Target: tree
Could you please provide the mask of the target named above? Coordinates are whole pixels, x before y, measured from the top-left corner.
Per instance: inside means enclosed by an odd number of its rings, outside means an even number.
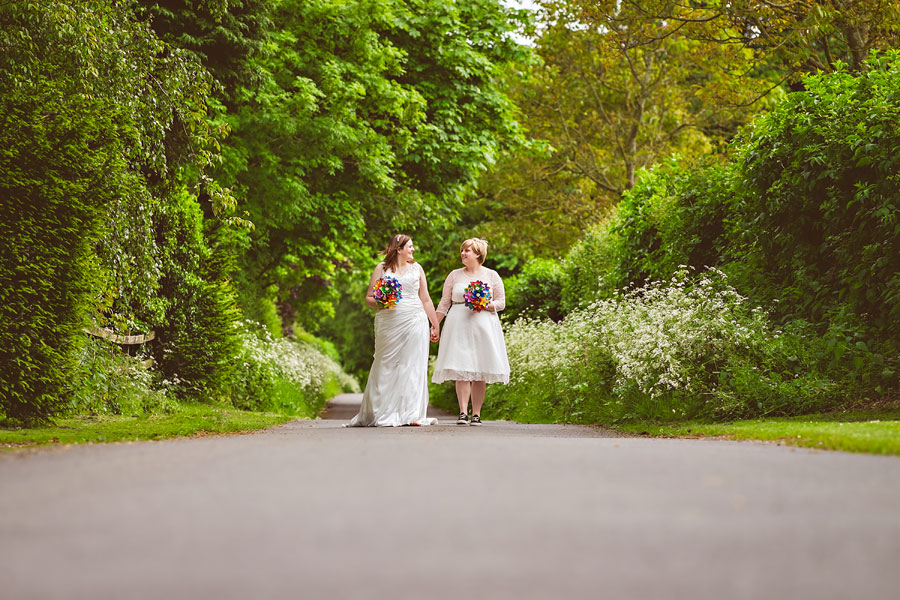
[[[841,62],[849,64],[851,71],[856,72],[865,68],[865,60],[871,51],[895,47],[900,26],[900,7],[892,0],[740,0],[724,2],[720,0],[684,3],[679,0],[626,0],[620,4],[649,21],[663,22],[668,25],[657,32],[657,37],[666,36],[672,31],[680,31],[695,40],[751,49],[757,62],[765,68],[775,68],[782,77],[798,80],[800,75],[819,71],[830,72]],[[593,17],[603,10],[582,1],[584,15]]]
[[[265,51],[254,63],[261,74],[260,84],[240,89],[234,111],[228,117],[233,133],[224,151],[223,184],[234,187],[254,228],[243,235],[244,255],[240,261],[243,305],[250,315],[262,319],[279,302],[284,313],[314,331],[321,316],[328,313],[334,290],[329,286],[337,270],[363,261],[367,270],[369,257],[394,230],[425,231],[447,224],[460,208],[462,193],[497,155],[501,146],[517,134],[509,100],[496,87],[496,68],[517,55],[518,45],[504,37],[510,28],[506,12],[497,0],[458,2],[377,0],[317,1],[282,0],[273,6],[270,16],[274,27]]]
[[[257,74],[250,60],[262,51],[272,24],[268,17],[269,3],[262,0],[139,0],[150,19],[150,25],[157,35],[171,46],[188,51],[210,72],[220,88],[220,95],[227,104],[231,102],[238,86],[251,84]]]
[[[750,105],[774,85],[767,77],[745,66],[752,58],[752,50],[691,36],[683,24],[649,14],[642,3],[583,0],[550,0],[540,3],[539,28],[535,39],[537,62],[520,64],[507,76],[508,91],[522,111],[520,119],[535,142],[526,150],[507,154],[482,182],[483,197],[474,209],[488,216],[477,229],[511,247],[523,259],[538,256],[559,257],[591,225],[598,222],[624,191],[634,187],[636,172],[675,154],[688,159],[705,154],[732,135],[754,110]]]

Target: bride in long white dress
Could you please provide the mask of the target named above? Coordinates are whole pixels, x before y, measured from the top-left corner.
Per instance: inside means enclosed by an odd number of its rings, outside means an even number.
[[[429,425],[437,423],[436,419],[427,417],[428,397],[427,372],[430,341],[439,340],[439,324],[428,289],[423,268],[412,259],[415,251],[412,239],[403,234],[393,236],[385,251],[385,258],[373,271],[365,303],[375,309],[375,353],[359,412],[348,425],[353,426],[382,426]],[[395,277],[402,285],[402,298],[391,308],[380,308],[374,296],[374,284],[383,276]]]

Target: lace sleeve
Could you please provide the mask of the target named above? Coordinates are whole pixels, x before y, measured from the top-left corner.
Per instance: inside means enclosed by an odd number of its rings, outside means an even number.
[[[492,299],[494,312],[501,312],[505,307],[505,289],[502,280],[496,271],[491,271],[492,281],[493,295]]]
[[[436,312],[446,315],[449,311],[452,299],[452,290],[455,272],[451,271],[445,280],[442,291],[441,299],[436,309]]]

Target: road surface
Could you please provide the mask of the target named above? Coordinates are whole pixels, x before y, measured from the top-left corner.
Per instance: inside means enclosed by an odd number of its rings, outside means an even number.
[[[455,426],[453,415],[442,415],[440,426],[350,430],[340,426],[355,413],[360,396],[337,397],[327,419],[295,422],[256,434],[24,451],[0,456],[0,599],[261,599],[596,598],[897,599],[900,595],[900,468],[899,458],[796,449],[773,444],[621,437],[599,428],[490,422],[480,428]]]

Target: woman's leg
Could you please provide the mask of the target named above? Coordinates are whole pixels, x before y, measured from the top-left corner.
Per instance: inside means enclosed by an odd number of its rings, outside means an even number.
[[[471,383],[471,394],[473,409],[473,415],[480,415],[486,392],[486,381],[475,381]]]
[[[456,382],[456,391],[460,413],[463,414],[467,414],[468,410],[469,397],[472,392],[472,387],[471,382],[458,380]],[[482,395],[482,401],[483,399],[483,393]]]

